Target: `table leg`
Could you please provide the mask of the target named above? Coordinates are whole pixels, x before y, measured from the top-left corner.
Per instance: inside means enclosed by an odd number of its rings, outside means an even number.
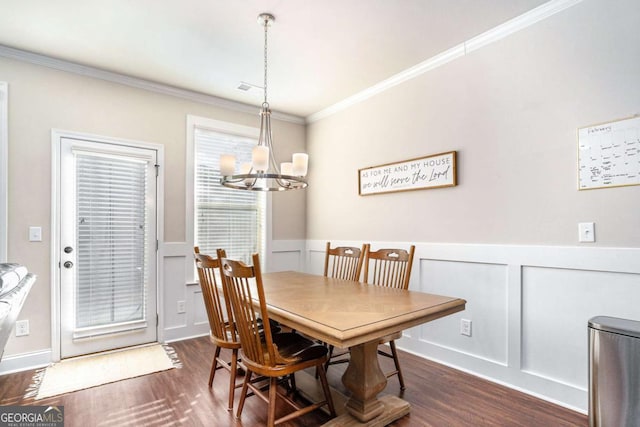
[[[377,355],[378,341],[374,341],[355,346],[350,349],[350,359],[348,367],[343,376],[342,381],[346,388],[351,391],[351,396],[346,404],[346,408],[349,413],[361,422],[366,422],[380,415],[384,410],[383,404],[377,399],[377,395],[386,387],[387,381],[386,377],[380,368]]]

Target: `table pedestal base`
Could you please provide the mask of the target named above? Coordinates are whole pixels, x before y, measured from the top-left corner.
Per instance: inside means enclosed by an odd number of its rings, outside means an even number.
[[[386,395],[378,398],[378,401],[383,405],[383,410],[381,414],[367,422],[361,422],[348,413],[343,414],[322,425],[324,427],[360,427],[364,426],[371,427],[383,427],[404,416],[410,412],[410,404],[396,396]]]

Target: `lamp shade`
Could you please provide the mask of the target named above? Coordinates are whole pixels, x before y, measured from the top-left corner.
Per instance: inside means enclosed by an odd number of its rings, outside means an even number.
[[[308,155],[305,153],[294,153],[292,157],[293,157],[293,176],[306,176],[308,168]]]
[[[234,174],[235,170],[235,166],[236,160],[234,155],[226,154],[220,155],[220,169],[221,175],[225,176],[229,176]]]
[[[252,149],[252,165],[255,170],[263,172],[267,170],[269,165],[269,148],[265,146],[258,145]]]

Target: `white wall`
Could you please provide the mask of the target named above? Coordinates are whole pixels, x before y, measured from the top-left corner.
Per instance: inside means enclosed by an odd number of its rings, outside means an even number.
[[[587,375],[588,357],[587,328],[589,318],[599,315],[638,319],[638,304],[640,297],[640,249],[507,245],[417,243],[409,290],[460,297],[467,300],[466,310],[404,332],[404,338],[396,342],[399,348],[475,374],[586,413],[588,381]],[[322,274],[326,241],[311,240],[307,242],[307,272]],[[371,241],[373,250],[384,247],[407,248],[411,242],[385,241]],[[460,335],[460,319],[472,320],[472,337]],[[360,246],[359,241],[332,241],[332,245]]]

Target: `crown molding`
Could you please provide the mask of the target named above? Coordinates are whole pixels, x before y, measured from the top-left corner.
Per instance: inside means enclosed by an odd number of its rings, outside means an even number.
[[[0,45],[0,56],[75,74],[120,84],[135,88],[192,101],[250,114],[256,114],[258,108],[254,105],[246,104],[202,93],[147,80],[72,62],[3,45]],[[299,116],[273,111],[272,119],[305,125],[305,119]]]
[[[397,74],[328,107],[310,115],[305,118],[273,111],[271,118],[297,124],[309,124],[330,116],[383,92],[481,48],[511,35],[532,25],[582,2],[584,0],[551,0],[539,6],[464,42],[457,45]],[[26,51],[6,46],[0,44],[0,56],[85,76],[125,85],[136,88],[245,113],[255,114],[256,106],[222,98],[122,74]]]
[[[306,117],[306,123],[309,124],[323,119],[394,87],[406,81],[410,80],[492,43],[498,41],[577,4],[584,0],[551,0],[539,6],[464,42],[434,56],[414,66],[392,76],[339,102]]]
[[[320,111],[307,116],[306,121],[309,124],[323,119],[392,88],[404,82],[412,79],[465,55],[464,44],[460,44],[441,53],[376,84]]]

